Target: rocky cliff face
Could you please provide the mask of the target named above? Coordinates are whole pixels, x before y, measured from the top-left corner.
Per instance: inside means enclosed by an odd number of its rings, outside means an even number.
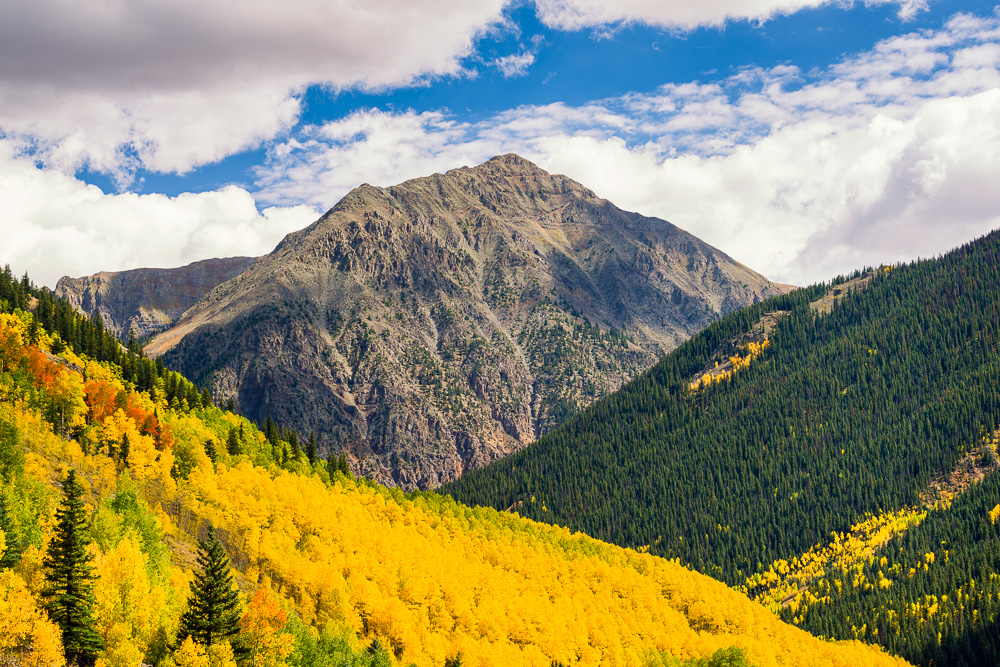
[[[766,279],[668,222],[623,211],[567,177],[549,174],[518,156],[506,155],[473,168],[463,168],[385,188],[362,185],[311,226],[285,238],[274,251],[210,293],[146,348],[224,399],[232,397],[243,414],[262,421],[268,415],[303,432],[315,431],[325,452],[346,449],[355,471],[404,488],[430,488],[521,448],[583,406],[612,391],[654,363],[656,358],[723,314],[781,291]]]
[[[78,311],[91,316],[99,313],[105,325],[120,338],[127,339],[131,329],[139,339],[171,327],[181,315],[214,287],[240,274],[254,259],[246,257],[201,260],[181,268],[165,269],[146,268],[116,272],[104,272],[80,278],[62,277],[55,288],[56,295],[67,299]]]

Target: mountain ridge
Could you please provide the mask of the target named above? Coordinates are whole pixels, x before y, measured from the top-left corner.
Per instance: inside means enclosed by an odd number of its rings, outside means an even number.
[[[719,316],[782,290],[767,279],[666,221],[625,212],[564,175],[552,175],[516,155],[503,155],[475,167],[464,167],[386,187],[359,185],[312,225],[289,235],[239,276],[216,287],[145,348],[150,355],[160,355],[259,422],[270,416],[305,433],[315,430],[323,453],[345,449],[355,471],[404,488],[428,488],[515,451],[596,398],[609,393],[655,362],[656,358]]]
[[[186,311],[215,286],[238,275],[254,260],[250,257],[232,257],[201,260],[178,268],[143,268],[121,271],[106,271],[78,278],[64,276],[58,280],[54,293],[59,297],[67,299],[79,312],[92,316],[99,313],[105,326],[121,339],[126,339],[131,331],[140,339],[148,337],[171,326]]]

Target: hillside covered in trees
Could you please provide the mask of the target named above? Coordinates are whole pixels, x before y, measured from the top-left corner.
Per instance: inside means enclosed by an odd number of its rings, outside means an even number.
[[[210,397],[177,375],[116,344],[99,325],[80,318],[8,272],[0,275],[0,657],[15,664],[62,665],[67,655],[81,665],[388,665],[692,665],[889,665],[906,663],[854,640],[835,643],[819,641],[722,584],[671,561],[604,543],[577,532],[482,508],[470,508],[433,493],[404,493],[346,475],[340,462],[317,460],[273,424],[266,435],[244,418],[213,406]]]
[[[995,390],[1000,367],[1000,309],[995,292],[1000,280],[1000,234],[994,233],[939,258],[863,272],[772,299],[730,315],[689,340],[650,371],[521,452],[441,488],[462,502],[515,510],[534,519],[566,526],[624,546],[646,548],[739,587],[780,560],[792,561],[866,519],[918,507],[932,480],[947,475],[971,453],[995,458],[992,438],[1000,422],[1000,395]],[[949,506],[930,511],[919,525],[856,562],[870,586],[856,589],[839,574],[815,594],[825,603],[780,612],[818,635],[875,640],[921,664],[989,664],[998,633],[997,592],[990,573],[1000,570],[1000,550],[988,509],[997,504],[995,472]]]

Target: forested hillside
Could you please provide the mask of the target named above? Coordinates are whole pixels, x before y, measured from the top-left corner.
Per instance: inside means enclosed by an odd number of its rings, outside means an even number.
[[[928,512],[925,520],[873,557],[848,569],[830,568],[823,577],[810,584],[811,602],[781,610],[781,617],[821,636],[836,638],[857,638],[884,646],[888,650],[920,665],[1000,665],[1000,482],[1000,473],[994,471],[981,482],[973,485],[948,507]]]
[[[856,641],[828,644],[790,626],[744,596],[677,563],[603,543],[579,533],[484,508],[473,509],[432,493],[404,493],[345,475],[341,462],[312,459],[272,425],[267,436],[244,418],[218,408],[182,378],[108,342],[111,337],[22,281],[13,281],[9,271],[0,275],[0,626],[0,661],[33,665],[62,665],[67,655],[79,665],[173,665],[177,667],[253,665],[664,665],[888,665],[905,663]],[[49,308],[68,338],[39,324]]]
[[[791,559],[866,517],[917,505],[933,476],[951,470],[965,453],[983,447],[1000,423],[1000,395],[996,391],[1000,310],[995,291],[1000,282],[1000,234],[992,233],[941,258],[867,272],[772,299],[729,316],[690,340],[637,380],[516,455],[468,475],[441,489],[463,502],[510,508],[535,519],[561,524],[625,546],[649,546],[651,553],[672,557],[736,586],[777,559]],[[851,625],[861,626],[846,602],[814,614],[806,626],[821,634],[850,635]],[[694,379],[731,355],[744,360],[716,381],[694,383]],[[982,562],[980,568],[996,568],[995,551],[988,541],[966,545]],[[931,535],[939,523],[962,524],[953,512],[928,518],[915,535]],[[951,591],[985,574],[949,572]],[[976,632],[996,633],[996,618],[983,617]],[[748,363],[749,342],[769,341]],[[876,610],[886,589],[881,588],[866,603]],[[899,556],[913,568],[915,551]],[[952,547],[935,544],[934,553]],[[937,654],[912,651],[907,656]]]

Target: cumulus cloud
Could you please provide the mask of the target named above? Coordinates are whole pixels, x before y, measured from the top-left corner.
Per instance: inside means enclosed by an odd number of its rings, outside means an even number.
[[[465,164],[476,164],[499,152],[518,151],[549,170],[570,175],[622,207],[670,220],[772,278],[801,284],[826,279],[861,266],[935,255],[1000,225],[1000,191],[991,185],[1000,169],[1000,19],[958,15],[942,29],[894,38],[821,72],[802,72],[792,66],[746,70],[720,83],[667,85],[649,94],[634,94],[577,107],[561,104],[517,108],[477,123],[457,123],[444,113],[390,113],[368,110],[309,130],[305,136],[278,145],[259,174],[262,200],[284,205],[305,202],[323,209],[356,184],[357,173],[379,186]]]
[[[373,89],[411,84],[425,77],[459,74],[477,36],[501,19],[504,0],[470,0],[458,3],[441,0],[374,0],[341,2],[298,0],[292,5],[261,0],[74,2],[38,0],[4,3],[4,20],[0,22],[0,130],[11,139],[17,139],[39,160],[70,173],[82,165],[114,174],[124,184],[136,166],[164,172],[182,172],[217,160],[285,132],[299,117],[298,93],[309,84],[323,84],[335,89],[357,87]]]
[[[0,132],[45,165],[71,173],[84,166],[112,175],[120,189],[128,186],[137,169],[183,173],[286,134],[299,119],[301,92],[309,85],[324,85],[334,89],[377,89],[418,84],[434,77],[466,74],[463,62],[473,54],[477,38],[510,23],[504,12],[517,4],[510,0],[469,0],[457,3],[446,0],[348,0],[341,2],[310,0],[276,3],[265,0],[130,0],[126,2],[65,2],[58,0],[4,3],[4,19],[0,24]],[[707,0],[700,2],[629,0],[534,0],[538,15],[549,27],[570,30],[625,21],[638,21],[684,29],[736,19],[763,20],[833,0]],[[538,56],[535,46],[493,60],[490,65],[506,77],[522,76]],[[927,0],[866,0],[868,4],[897,3],[902,17],[918,11]]]
[[[765,21],[779,15],[791,14],[797,11],[829,4],[852,5],[850,0],[704,0],[695,3],[685,0],[536,0],[539,18],[550,27],[565,30],[576,30],[620,23],[639,22],[685,31],[702,26],[719,26],[729,21],[738,20]],[[871,6],[884,4],[897,5],[900,19],[908,20],[927,8],[927,0],[865,0],[864,4]]]
[[[142,267],[175,267],[205,258],[208,251],[213,256],[258,256],[270,251],[286,233],[299,229],[316,219],[318,212],[309,206],[273,207],[258,211],[253,197],[245,190],[231,186],[214,192],[176,196],[124,194],[109,195],[57,170],[39,168],[32,161],[16,157],[14,148],[7,142],[0,142],[0,209],[3,213],[4,242],[0,248],[0,264],[10,264],[16,272],[28,271],[34,282],[52,287],[62,275],[82,276],[105,270],[120,270]]]

